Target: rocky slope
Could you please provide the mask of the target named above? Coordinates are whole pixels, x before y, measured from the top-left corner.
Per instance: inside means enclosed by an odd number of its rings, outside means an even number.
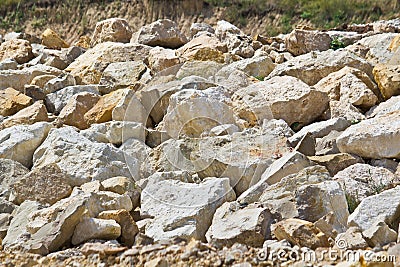
[[[397,163],[400,158],[400,21],[396,20],[349,26],[347,31],[318,31],[298,29],[280,37],[268,38],[259,35],[253,39],[228,22],[219,20],[215,28],[205,23],[193,23],[188,34],[183,34],[175,22],[165,19],[145,25],[135,32],[125,19],[111,18],[97,23],[91,38],[81,38],[75,43],[68,43],[50,28],[38,36],[22,33],[8,33],[2,39],[0,47],[0,236],[2,240],[1,262],[8,266],[226,266],[241,264],[235,266],[303,266],[307,263],[349,266],[341,256],[348,251],[358,256],[356,266],[375,266],[377,261],[387,261],[384,266],[394,266],[394,256],[399,256],[398,227],[400,220],[400,168]],[[327,257],[327,250],[338,252],[337,258]]]

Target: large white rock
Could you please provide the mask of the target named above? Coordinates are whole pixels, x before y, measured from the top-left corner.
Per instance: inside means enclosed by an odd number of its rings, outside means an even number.
[[[235,243],[241,243],[250,246],[262,246],[264,240],[270,237],[270,225],[272,221],[272,217],[268,209],[264,207],[255,205],[242,208],[236,202],[227,202],[218,208],[214,215],[212,223],[206,234],[207,241],[213,245],[221,247],[226,246],[230,247]]]
[[[158,124],[163,118],[167,111],[169,104],[170,96],[175,93],[182,90],[187,89],[204,90],[210,87],[217,86],[204,78],[196,76],[190,76],[177,81],[176,80],[165,83],[150,85],[144,88],[138,92],[139,96],[138,97],[144,108],[155,124]],[[134,106],[127,108],[128,114],[135,110],[137,100],[133,99],[131,104],[129,104]],[[129,117],[133,115],[128,115]]]
[[[147,133],[146,130],[141,123],[134,122],[120,121],[111,121],[104,123],[96,124],[92,124],[89,128],[80,132],[83,136],[90,140],[94,142],[109,143],[117,145],[120,145],[129,139],[134,138],[144,142]]]
[[[141,205],[141,211],[156,218],[146,226],[145,233],[156,240],[169,239],[169,238],[178,237],[189,240],[192,238],[205,240],[205,234],[211,223],[213,215],[217,208],[225,202],[235,200],[235,194],[229,184],[229,178],[207,178],[199,184],[185,183],[175,180],[151,180],[142,192]]]
[[[46,106],[48,111],[52,113],[59,114],[72,97],[73,96],[77,94],[82,92],[86,92],[91,93],[96,95],[100,95],[99,88],[99,86],[95,85],[79,85],[77,86],[70,86],[59,90],[53,93],[47,95],[45,100]]]
[[[66,71],[70,72],[75,78],[78,84],[98,84],[100,81],[102,73],[110,63],[118,62],[135,61],[144,60],[148,55],[150,47],[138,44],[110,42],[103,42],[105,43],[100,43],[88,50],[67,67]]]
[[[188,41],[186,37],[182,34],[178,28],[176,23],[168,19],[161,19],[149,24],[141,27],[139,31],[132,36],[131,42],[135,42],[151,46],[158,46],[170,48],[175,48],[179,47],[183,45]]]
[[[371,108],[366,114],[366,115],[368,118],[375,117],[390,113],[394,111],[400,111],[400,96],[394,96],[392,97],[384,102],[383,102],[378,105]]]
[[[129,121],[143,123],[141,124],[146,125],[148,119],[151,113],[147,111],[138,98],[133,90],[125,90],[120,100],[114,108],[112,112],[112,120],[117,121]]]
[[[341,152],[352,153],[367,158],[400,158],[400,110],[377,117],[365,120],[346,129],[337,139],[337,146]]]
[[[326,32],[306,30],[296,29],[286,36],[285,41],[286,50],[296,56],[307,53],[313,51],[324,51],[330,49],[330,45],[332,40],[330,36]]]
[[[323,78],[331,73],[339,70],[346,66],[355,68],[361,70],[371,77],[372,77],[372,66],[364,59],[346,50],[329,50],[322,52],[311,52],[307,54],[299,56],[280,64],[272,71],[268,77],[269,78],[276,76],[282,76],[286,75],[296,77],[300,79],[304,82],[310,85],[314,85]]]
[[[73,245],[76,245],[82,243],[91,239],[113,240],[117,238],[121,235],[121,227],[116,221],[112,220],[92,218],[85,218],[78,224],[77,224],[71,241]]]
[[[376,195],[370,196],[362,200],[358,207],[354,211],[348,218],[348,227],[356,226],[364,231],[370,228],[376,223],[380,222],[384,222],[389,225],[395,227],[399,224],[400,218],[399,210],[400,208],[400,186],[396,186],[395,188],[384,191],[381,193]]]
[[[150,164],[152,149],[143,142],[135,138],[132,138],[125,141],[119,148],[121,150],[127,155],[131,157],[126,157],[127,161],[128,168],[135,168],[137,165],[139,169],[139,177],[133,177],[136,179],[145,178],[149,176],[155,172],[154,167]],[[129,159],[133,159],[135,161],[130,163]]]
[[[269,166],[276,160],[286,154],[290,151],[285,133],[288,128],[287,124],[282,121],[274,120],[260,129],[248,129],[242,132],[236,132],[231,135],[200,138],[189,138],[177,140],[171,139],[166,141],[156,148],[154,153],[155,166],[157,170],[167,171],[184,170],[198,174],[201,178],[212,177],[229,177],[232,186],[238,195],[247,190],[251,183],[257,183],[260,179],[263,172]]]
[[[400,178],[396,175],[387,169],[382,167],[376,167],[366,164],[357,163],[344,169],[336,174],[333,179],[339,182],[342,186],[348,196],[353,198],[353,200],[357,203],[369,196],[377,194],[390,187],[396,184],[400,184]]]
[[[176,138],[180,136],[199,137],[203,132],[207,132],[216,126],[224,124],[236,124],[235,116],[232,109],[229,98],[224,92],[222,88],[210,88],[202,91],[190,89],[180,91],[174,94],[170,97],[170,101],[168,109],[163,121],[164,123],[164,128],[171,137]]]
[[[266,188],[261,195],[258,202],[265,203],[270,209],[272,213],[277,214],[283,219],[298,217],[299,214],[296,202],[296,195],[297,191],[301,186],[305,185],[322,183],[323,182],[331,179],[329,173],[325,167],[319,166],[311,166],[313,167],[308,167],[296,173],[284,177],[281,181]],[[322,218],[325,214],[321,214]]]
[[[0,189],[1,195],[7,198],[9,198],[8,197],[10,193],[10,185],[15,181],[17,181],[27,174],[30,170],[24,166],[20,163],[16,161],[8,159],[2,158],[0,158]]]
[[[19,125],[10,127],[0,131],[0,158],[6,158],[14,160],[19,162],[29,169],[32,165],[32,158],[35,151],[39,146],[45,139],[52,126],[50,123],[44,122],[39,122],[32,125]]]
[[[91,39],[91,45],[93,46],[99,43],[110,41],[111,42],[117,42],[128,43],[132,36],[132,31],[128,23],[125,19],[117,18],[110,18],[97,23]]]
[[[334,118],[325,121],[317,122],[314,123],[306,126],[289,138],[289,142],[294,146],[308,133],[312,134],[314,138],[321,138],[329,134],[330,132],[335,131],[342,131],[344,130],[352,124],[344,118]]]
[[[331,100],[350,103],[354,106],[365,110],[371,107],[377,103],[378,99],[382,99],[380,92],[376,85],[367,74],[357,69],[349,67],[344,67],[344,68],[336,72],[330,74],[326,77],[320,80],[314,87],[318,90],[328,93]]]
[[[366,37],[362,39],[353,45],[345,48],[346,50],[355,51],[362,51],[361,56],[365,57],[367,61],[374,65],[378,63],[384,63],[388,61],[393,55],[395,51],[389,51],[389,47],[392,41],[398,34],[394,33],[383,33],[379,34],[375,34],[371,36]]]
[[[334,181],[325,181],[317,184],[311,184],[300,186],[296,192],[296,202],[298,213],[298,218],[313,222],[330,213],[334,214],[335,219],[332,223],[334,229],[343,229],[339,232],[345,231],[347,221],[349,214],[345,193],[338,182]]]
[[[126,162],[126,155],[121,151],[109,144],[98,143],[92,142],[75,131],[73,127],[64,127],[66,128],[53,129],[41,146],[36,149],[34,156],[34,168],[36,168],[53,163],[57,164],[60,169],[65,172],[71,185],[79,185],[92,180],[104,180],[116,176],[132,177],[138,174],[131,174]]]
[[[271,185],[280,182],[281,179],[287,176],[298,172],[305,168],[314,165],[306,156],[296,151],[295,152],[289,153],[280,158],[271,164],[265,171],[262,175],[260,180],[256,184],[251,184],[250,188],[245,191],[238,197],[237,201],[241,203],[249,203],[256,202],[266,188]]]
[[[41,64],[38,64],[33,66],[21,69],[22,70],[0,70],[0,89],[5,89],[11,87],[19,91],[24,92],[24,86],[31,83],[31,82],[35,77],[48,74],[55,75],[59,75],[61,72],[61,70]]]
[[[288,76],[282,77],[274,77],[266,81],[253,84],[245,88],[238,90],[232,97],[233,103],[235,110],[239,116],[247,121],[251,125],[257,125],[265,119],[283,119],[290,125],[295,123],[299,126],[303,126],[308,124],[323,113],[327,109],[329,100],[327,94],[319,91],[315,90],[297,78]]]

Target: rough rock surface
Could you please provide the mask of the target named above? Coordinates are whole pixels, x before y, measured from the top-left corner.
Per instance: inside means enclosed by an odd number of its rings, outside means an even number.
[[[18,91],[12,88],[8,88],[0,91],[0,106],[2,107],[0,111],[0,115],[5,116],[9,116],[14,114],[20,110],[32,104],[33,100],[29,97]]]
[[[22,164],[26,167],[30,168],[32,165],[32,158],[34,153],[37,148],[45,139],[48,133],[52,127],[51,124],[44,122],[39,122],[32,125],[17,125],[0,131],[0,158],[4,158],[11,159],[17,161]],[[18,152],[23,150],[23,153]]]
[[[300,55],[305,54],[312,51],[324,51],[330,49],[330,45],[332,40],[330,36],[327,33],[318,31],[314,31],[295,29],[285,38],[285,42],[286,48],[289,52],[296,56]]]
[[[304,83],[299,79],[287,75],[282,77],[274,77],[266,81],[257,83],[248,87],[242,89],[236,92],[232,99],[235,110],[241,118],[245,119],[251,125],[257,125],[265,119],[283,119],[290,125],[295,124],[299,126],[303,126],[308,124],[323,113],[328,108],[328,98],[327,94],[315,90]]]
[[[115,18],[104,20],[97,23],[95,29],[91,38],[91,45],[94,46],[99,43],[111,41],[109,42],[117,42],[128,43],[130,40],[132,35],[132,31],[128,23],[125,19]]]
[[[384,191],[382,193],[364,198],[354,212],[349,216],[348,221],[348,226],[356,226],[364,231],[368,229],[378,222],[384,222],[389,225],[398,225],[399,221],[399,210],[400,186],[396,186],[395,188]]]
[[[311,52],[294,58],[279,65],[272,71],[268,77],[269,78],[276,76],[290,76],[297,77],[309,85],[314,85],[323,78],[331,73],[339,70],[346,66],[358,69],[366,73],[370,76],[372,75],[372,66],[362,58],[346,50],[329,50],[322,52]]]
[[[134,34],[132,42],[135,42],[151,46],[158,46],[170,48],[176,48],[181,46],[187,43],[187,39],[180,31],[177,27],[176,23],[168,19],[163,19],[154,22],[148,25],[142,27],[138,32]]]
[[[365,120],[346,129],[337,139],[337,144],[340,151],[346,153],[352,153],[367,158],[400,158],[400,149],[399,144],[400,132],[399,128],[400,120],[399,121],[400,114],[399,110],[394,112],[389,113],[382,116]]]
[[[66,179],[70,185],[76,186],[92,180],[102,180],[116,176],[121,176],[132,177],[128,168],[125,163],[126,154],[110,145],[106,144],[92,142],[78,133],[71,127],[65,127],[51,130],[47,138],[36,150],[34,156],[34,168],[38,168],[44,166],[54,163],[63,171],[66,173]],[[58,156],[60,150],[64,153]]]
[[[19,63],[20,64],[26,63],[34,57],[32,50],[31,44],[27,40],[17,39],[13,39],[8,41],[4,42],[0,45],[0,61],[2,61],[6,59],[13,59]]]
[[[270,236],[270,226],[272,219],[272,217],[267,208],[254,206],[255,207],[249,206],[244,208],[236,207],[234,206],[239,206],[238,203],[232,202],[226,202],[220,207],[219,207],[214,215],[213,222],[206,234],[207,240],[212,244],[219,246],[231,246],[236,243],[248,244],[252,246],[261,246],[265,240]]]
[[[217,208],[225,202],[235,200],[235,194],[229,184],[229,178],[206,178],[201,184],[184,183],[176,180],[154,181],[146,186],[142,193],[141,207],[143,213],[153,216],[156,218],[146,226],[145,233],[156,240],[178,237],[190,240],[192,238],[205,240],[205,234],[211,223],[213,215]]]
[[[128,61],[143,60],[148,55],[150,48],[146,46],[137,44],[129,44],[110,42],[105,42],[97,45],[87,51],[66,68],[75,78],[78,84],[98,84],[100,81],[102,73],[107,66],[111,63]]]

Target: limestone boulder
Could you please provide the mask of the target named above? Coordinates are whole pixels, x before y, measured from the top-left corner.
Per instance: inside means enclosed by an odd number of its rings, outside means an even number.
[[[304,127],[299,131],[289,138],[289,143],[290,141],[291,145],[296,146],[299,141],[308,133],[312,134],[315,138],[321,138],[329,134],[330,132],[335,131],[342,131],[344,130],[351,125],[351,123],[345,119],[338,117],[340,118],[335,118],[324,121],[318,122],[313,123]]]
[[[365,119],[365,115],[362,113],[366,110],[360,110],[362,109],[356,107],[352,104],[347,101],[342,101],[330,100],[329,104],[329,108],[326,111],[322,116],[322,118],[328,120],[328,119],[339,118],[344,118],[352,123],[357,123]]]
[[[400,186],[396,186],[396,187],[392,189],[386,190],[376,195],[371,196],[364,198],[348,219],[348,227],[354,226],[358,227],[363,231],[367,230],[375,224],[375,223],[384,222],[388,225],[398,225],[400,220],[399,211]]]
[[[42,41],[42,45],[43,45],[49,48],[54,49],[68,48],[69,46],[57,33],[52,30],[48,28],[42,33],[41,37]]]
[[[6,59],[13,59],[19,63],[20,64],[26,63],[27,62],[34,58],[31,45],[29,41],[21,39],[11,39],[0,44],[0,61],[2,61]]]
[[[141,204],[141,212],[155,217],[155,219],[146,226],[145,234],[157,240],[179,237],[188,240],[192,238],[201,240],[205,240],[205,235],[207,230],[211,224],[213,215],[217,208],[227,201],[233,201],[235,198],[235,194],[229,184],[229,178],[206,178],[200,184],[190,183],[185,183],[175,180],[164,180],[159,181],[155,180],[149,182],[142,193]]]
[[[384,102],[380,103],[380,104],[373,107],[366,113],[366,115],[368,118],[377,117],[386,114],[396,111],[400,111],[400,96],[394,96]]]
[[[75,86],[76,84],[75,78],[71,75],[68,73],[64,74],[62,74],[57,77],[50,80],[44,85],[43,90],[46,95],[52,93],[53,93],[61,89],[71,86]]]
[[[29,221],[29,217],[31,213],[38,210],[44,207],[37,202],[33,201],[26,201],[20,205],[13,213],[13,217],[10,223],[9,228],[6,235],[2,241],[2,246],[7,248],[15,244],[16,240],[21,239],[22,236],[28,234],[26,227]]]
[[[0,90],[5,89],[11,87],[23,93],[25,85],[30,84],[33,79],[38,76],[47,74],[54,75],[58,75],[62,72],[60,70],[55,68],[40,64],[38,64],[33,66],[21,69],[11,70],[6,70],[0,71]]]
[[[37,122],[46,122],[49,120],[46,107],[41,100],[32,104],[32,105],[21,110],[15,114],[3,121],[0,125],[1,128],[5,128],[10,127],[15,125],[32,124],[36,123]]]
[[[363,38],[352,46],[346,47],[346,51],[347,50],[353,51],[358,54],[364,58],[373,65],[380,63],[386,63],[393,55],[395,51],[390,51],[390,45],[393,40],[397,35],[396,33],[379,33],[374,35]]]
[[[138,42],[136,43],[152,46],[159,46],[169,48],[176,48],[181,46],[188,42],[187,38],[180,31],[177,26],[175,22],[168,19],[161,19],[149,24],[141,27],[139,31],[133,35],[131,42]]]
[[[86,241],[93,239],[113,240],[118,238],[121,234],[121,228],[119,224],[114,220],[104,219],[90,218],[86,218],[77,224],[72,237],[72,244],[77,245]]]
[[[141,103],[144,109],[143,111],[140,105],[139,106],[135,98],[132,98],[132,103],[126,104],[124,105],[128,107],[126,110],[129,111],[125,116],[131,117],[133,112],[139,109],[141,110],[136,113],[142,117],[143,115],[146,120],[149,115],[155,125],[161,122],[168,109],[170,97],[173,94],[177,92],[185,89],[189,89],[204,90],[208,88],[216,86],[215,84],[209,81],[204,78],[196,76],[192,76],[190,77],[186,77],[179,81],[174,80],[166,83],[151,85],[147,86],[138,92],[138,97],[139,103]],[[117,117],[122,118],[122,114]],[[123,102],[127,103],[128,101]]]
[[[266,77],[272,72],[275,67],[275,65],[272,60],[269,56],[259,56],[261,57],[256,57],[245,59],[240,60],[232,63],[227,66],[227,67],[231,67],[242,71],[248,75],[255,77],[257,79],[263,80]]]
[[[382,94],[385,99],[388,99],[393,96],[400,94],[400,65],[377,64],[373,70],[373,74],[375,79]]]
[[[392,172],[385,168],[381,167],[376,167],[365,164],[358,163],[344,169],[336,174],[333,179],[339,182],[346,193],[347,197],[352,199],[355,203],[359,203],[365,198],[369,196],[377,194],[396,185],[400,183],[400,178]]]
[[[72,96],[63,109],[61,110],[57,120],[59,123],[77,127],[82,130],[88,128],[88,125],[84,119],[84,115],[99,101],[100,97],[99,95],[87,92],[83,92]]]
[[[295,245],[302,247],[307,247],[313,249],[321,247],[330,247],[327,236],[324,234],[316,227],[310,222],[304,220],[296,219],[286,219],[276,224],[273,233],[278,240],[282,240],[284,239]]]
[[[240,208],[239,204],[234,202],[227,202],[218,208],[214,215],[211,225],[206,234],[207,241],[212,244],[219,247],[227,246],[229,247],[236,243],[246,244],[252,246],[261,247],[264,242],[264,240],[270,237],[270,226],[272,221],[272,217],[267,208],[257,205]]]
[[[283,156],[272,163],[265,171],[262,175],[260,180],[254,184],[250,184],[251,186],[244,192],[238,197],[237,201],[241,203],[248,203],[257,202],[259,198],[265,189],[272,185],[281,181],[281,179],[287,176],[298,172],[305,168],[313,165],[311,161],[305,156],[299,152],[295,151],[296,152],[289,153]]]
[[[276,76],[291,76],[299,78],[308,85],[314,85],[322,79],[330,74],[339,70],[346,66],[358,69],[364,72],[369,76],[372,77],[372,66],[364,59],[346,50],[328,50],[321,52],[312,52],[299,56],[280,64],[272,71],[268,77],[269,78]]]
[[[37,86],[41,88],[45,88],[44,87],[46,83],[54,78],[57,78],[57,76],[53,75],[42,75],[35,77],[31,82],[31,83],[29,84]]]
[[[79,86],[70,86],[59,90],[51,94],[47,95],[45,100],[46,106],[48,111],[57,115],[61,112],[61,111],[67,104],[73,96],[77,94],[86,92],[89,93],[96,95],[100,95],[99,88],[99,86],[95,85],[85,85],[81,86],[77,85]]]
[[[61,199],[69,196],[72,191],[72,189],[67,180],[64,174],[57,165],[53,164],[38,168],[37,168],[27,174],[23,177],[12,184],[12,196],[13,202],[19,205],[26,200],[36,201],[42,204],[49,204],[51,205]]]
[[[354,156],[350,154],[344,153],[339,153],[335,154],[331,154],[319,156],[310,156],[309,159],[319,165],[325,166],[328,170],[332,177],[340,171],[352,165],[359,163],[364,163],[362,159],[360,157]]]
[[[397,240],[397,232],[392,229],[384,222],[378,222],[363,232],[363,235],[367,241],[371,246],[371,247],[375,247],[377,246],[381,247],[388,244],[392,242],[396,242]]]
[[[220,63],[213,61],[201,61],[197,60],[195,61],[188,61],[183,64],[180,68],[176,75],[177,78],[180,79],[191,76],[198,76],[212,81],[215,75],[224,65]]]
[[[299,216],[298,207],[296,201],[296,192],[301,186],[317,184],[321,183],[323,186],[323,182],[331,180],[329,173],[324,166],[312,166],[303,169],[297,173],[292,174],[285,177],[279,182],[268,187],[264,190],[258,200],[258,202],[265,203],[270,209],[272,213],[277,214],[283,219],[297,217]],[[329,212],[332,211],[323,209],[320,217],[324,216],[325,211]],[[319,197],[316,194],[315,197]]]
[[[128,61],[126,62],[117,62],[109,64],[103,72],[101,76],[100,84],[108,87],[110,91],[123,88],[127,88],[129,87],[133,88],[135,83],[139,81],[147,69],[146,65],[140,61]]]
[[[400,158],[400,148],[399,144],[400,136],[399,126],[400,122],[400,111],[396,111],[379,117],[378,117],[365,120],[346,129],[337,139],[337,145],[340,151],[344,153],[352,153],[365,158]]]
[[[209,35],[205,34],[194,38],[186,44],[177,50],[180,56],[181,56],[187,60],[196,61],[206,61],[210,60],[221,63],[224,63],[225,59],[224,55],[228,50],[227,45],[221,42],[217,37],[213,35]]]
[[[257,83],[237,91],[232,98],[234,108],[239,117],[246,120],[249,125],[256,125],[260,123],[265,119],[283,119],[290,125],[294,125],[298,127],[307,125],[323,113],[327,109],[329,100],[327,94],[316,90],[310,87],[299,79],[287,75],[282,77],[274,77],[266,81]]]
[[[330,49],[330,45],[332,40],[329,34],[325,32],[298,29],[294,29],[290,34],[286,36],[285,41],[285,45],[287,50],[295,56],[297,56],[308,53],[312,51],[325,51]]]
[[[29,169],[32,165],[32,158],[35,151],[39,146],[45,139],[52,126],[50,123],[44,122],[39,122],[32,125],[18,125],[10,127],[0,131],[0,158],[4,158],[13,160],[17,161]],[[21,151],[25,151],[22,154]]]
[[[97,102],[90,110],[86,112],[84,116],[85,122],[89,125],[96,123],[100,123],[110,121],[112,120],[112,114],[113,110],[125,94],[127,89],[120,89],[107,94],[102,96]]]
[[[345,67],[337,72],[332,73],[318,82],[315,86],[316,89],[327,93],[331,100],[339,101],[343,102],[344,101],[364,110],[369,109],[377,103],[379,99],[382,99],[380,92],[374,82],[363,72],[354,68]]]
[[[25,176],[29,171],[29,169],[28,169],[20,163],[16,161],[10,160],[11,159],[0,158],[0,187],[1,195],[4,197],[8,199],[10,192],[11,184]],[[4,212],[9,213],[7,208],[3,209],[0,209],[0,213]]]
[[[345,193],[338,182],[334,181],[325,181],[320,183],[314,184],[303,185],[298,188],[296,194],[296,203],[298,214],[298,218],[313,222],[317,221],[324,216],[330,213],[334,214],[335,219],[332,223],[334,229],[343,229],[340,233],[347,229],[345,227],[349,214]]]
[[[144,142],[146,137],[146,131],[142,124],[137,122],[117,121],[111,121],[106,123],[94,124],[89,128],[80,132],[83,136],[90,140],[94,142],[106,143],[110,143],[116,145],[120,145],[129,139],[133,138]]]
[[[127,140],[120,146],[120,150],[129,155],[131,159],[134,159],[134,162],[128,162],[128,168],[133,168],[130,166],[137,166],[139,170],[139,178],[146,178],[155,172],[155,167],[150,164],[151,160],[152,149],[145,143],[135,138],[132,138]]]
[[[249,58],[253,56],[255,50],[252,45],[253,44],[252,39],[243,33],[239,28],[232,24],[224,20],[217,21],[217,24],[215,30],[215,34],[222,42],[226,43],[230,52],[235,55],[245,58]]]
[[[99,219],[115,220],[120,226],[121,228],[121,236],[120,234],[121,241],[124,245],[128,246],[128,247],[133,245],[134,244],[135,236],[139,233],[139,229],[135,222],[127,210],[111,210],[109,211],[105,211],[100,213],[98,216]]]
[[[258,130],[249,129],[242,132],[238,132],[234,133],[230,136],[224,136],[197,138],[188,138],[177,140],[171,139],[166,141],[155,149],[153,158],[156,170],[170,171],[183,170],[198,174],[200,178],[213,177],[229,177],[231,185],[235,190],[238,195],[247,190],[250,184],[257,183],[260,179],[263,172],[276,160],[286,154],[290,151],[284,132],[288,127],[283,121],[274,122],[267,125],[263,128]]]
[[[155,72],[156,73],[164,70],[174,66],[181,63],[181,58],[178,56],[176,51],[172,49],[168,49],[160,47],[155,47],[150,50],[148,59],[151,70]]]
[[[190,28],[190,34],[192,38],[200,33],[212,33],[212,35],[215,31],[214,30],[209,24],[205,23],[193,23]]]
[[[26,107],[32,104],[33,102],[32,98],[31,98],[20,92],[12,88],[8,88],[4,90],[0,90],[0,104],[1,108],[0,111],[0,115],[5,116],[9,116],[14,114]]]
[[[66,71],[70,72],[75,78],[78,84],[98,84],[100,81],[102,73],[110,63],[118,62],[135,61],[144,60],[148,55],[151,48],[147,46],[139,44],[109,42],[105,42],[96,45],[94,48],[89,49],[66,68]]]
[[[360,249],[364,249],[368,247],[368,244],[365,239],[363,235],[361,230],[357,227],[349,227],[347,231],[343,233],[338,234],[336,238],[335,243],[344,244],[346,244],[345,245],[344,249],[355,250]]]
[[[152,120],[149,117],[150,112],[145,108],[141,101],[138,97],[133,90],[125,90],[122,95],[120,99],[112,111],[112,121],[129,121],[141,123],[146,126]]]
[[[132,30],[128,23],[125,19],[117,18],[110,18],[97,23],[94,31],[91,38],[91,46],[94,46],[99,43],[108,42],[114,42],[129,43],[132,36]]]
[[[220,88],[210,88],[202,91],[190,89],[183,90],[176,93],[171,96],[167,112],[163,120],[164,124],[164,128],[171,137],[176,138],[180,136],[199,137],[204,132],[209,131],[216,126],[226,124],[236,124],[235,116],[229,99]]]
[[[132,177],[125,160],[127,156],[123,152],[112,146],[107,144],[92,142],[78,133],[71,127],[63,127],[65,128],[53,129],[45,140],[36,150],[34,156],[34,169],[55,163],[62,171],[66,173],[66,178],[72,186],[76,186],[92,180],[104,180],[111,177],[119,176]]]

